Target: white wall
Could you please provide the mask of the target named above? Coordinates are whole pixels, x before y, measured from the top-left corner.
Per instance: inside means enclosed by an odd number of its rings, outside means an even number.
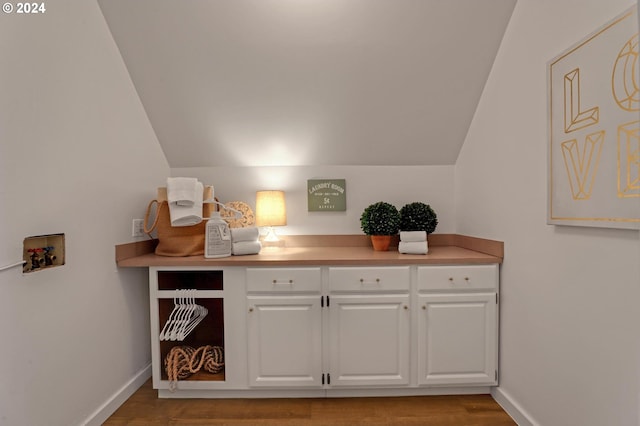
[[[560,0],[519,0],[458,161],[455,172],[456,231],[505,241],[505,258],[502,270],[500,387],[496,395],[529,415],[520,424],[597,426],[608,425],[636,426],[640,424],[640,239],[638,231],[554,226],[546,225],[547,190],[546,185],[547,137],[546,62],[632,5],[628,0],[592,1]]]
[[[454,166],[303,166],[298,167],[222,167],[200,168],[171,168],[172,176],[196,177],[205,183],[214,185],[215,193],[221,202],[244,201],[255,211],[255,192],[264,189],[277,189],[286,191],[287,215],[287,226],[278,228],[277,232],[284,235],[333,234],[362,234],[359,217],[367,206],[378,201],[387,201],[399,209],[406,204],[417,201],[429,204],[437,214],[439,222],[436,233],[454,233],[453,176]],[[346,179],[347,212],[307,212],[307,179]]]
[[[67,265],[54,269],[23,275],[18,268],[0,272],[0,330],[3,340],[0,362],[0,425],[73,425],[85,421],[150,361],[148,305],[145,270],[117,270],[113,257],[113,245],[130,240],[130,219],[142,216],[145,205],[170,172],[174,176],[192,175],[215,185],[221,201],[242,200],[254,206],[256,189],[286,189],[290,221],[283,234],[328,234],[359,233],[359,217],[364,206],[383,199],[398,206],[411,201],[428,201],[441,218],[437,233],[457,232],[505,241],[506,260],[502,268],[501,395],[530,415],[529,421],[543,425],[638,425],[640,401],[640,308],[640,236],[634,231],[546,226],[546,61],[630,5],[629,0],[591,1],[565,0],[520,0],[457,165],[430,167],[336,167],[169,169],[96,3],[79,0],[47,2],[48,11],[42,16],[0,14],[0,266],[21,259],[22,239],[27,236],[63,232],[67,241]],[[310,178],[346,178],[349,210],[343,214],[306,212],[306,180]]]
[[[82,423],[150,362],[148,300],[144,270],[117,270],[114,259],[114,244],[130,241],[131,218],[142,217],[146,203],[170,171],[96,2],[76,0],[46,2],[47,11],[42,15],[0,14],[0,266],[22,259],[22,240],[27,236],[55,233],[66,234],[66,266],[23,275],[19,267],[0,272],[0,425],[65,426]]]

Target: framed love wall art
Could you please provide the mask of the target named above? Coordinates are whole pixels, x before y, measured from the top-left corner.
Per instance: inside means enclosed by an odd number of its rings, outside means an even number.
[[[637,6],[633,6],[553,59],[548,64],[549,135],[548,148],[548,224],[640,229],[640,77],[638,23]]]

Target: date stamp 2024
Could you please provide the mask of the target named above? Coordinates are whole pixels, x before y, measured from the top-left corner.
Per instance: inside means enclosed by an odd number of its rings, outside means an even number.
[[[18,3],[5,2],[2,6],[2,11],[6,14],[16,13],[17,14],[44,14],[46,11],[46,7],[44,2],[16,2]]]

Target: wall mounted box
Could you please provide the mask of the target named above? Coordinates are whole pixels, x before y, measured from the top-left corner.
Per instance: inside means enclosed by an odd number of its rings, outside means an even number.
[[[65,264],[65,234],[52,234],[27,237],[23,240],[23,260],[25,263],[23,269],[23,273],[29,273],[53,267],[60,266]]]

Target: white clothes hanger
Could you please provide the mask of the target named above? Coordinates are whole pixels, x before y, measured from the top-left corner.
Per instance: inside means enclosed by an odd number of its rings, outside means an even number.
[[[193,310],[189,320],[184,322],[181,327],[177,334],[177,340],[184,340],[203,319],[208,313],[208,310],[204,307],[195,303],[195,300],[193,300]]]
[[[193,315],[195,309],[195,305],[193,297],[193,290],[186,290],[185,292],[183,309],[181,315],[175,323],[173,328],[171,332],[170,340],[174,341],[177,340],[184,340],[184,334],[182,331]],[[178,337],[182,335],[182,339]]]
[[[159,335],[160,341],[182,341],[189,335],[208,313],[206,308],[196,303],[195,298],[196,290],[176,290],[174,298],[174,307],[163,327]]]
[[[163,327],[159,335],[159,340],[169,340],[169,338],[173,324],[179,313],[181,309],[181,304],[179,303],[179,299],[181,295],[181,290],[176,290],[173,300],[174,300],[174,307]]]

